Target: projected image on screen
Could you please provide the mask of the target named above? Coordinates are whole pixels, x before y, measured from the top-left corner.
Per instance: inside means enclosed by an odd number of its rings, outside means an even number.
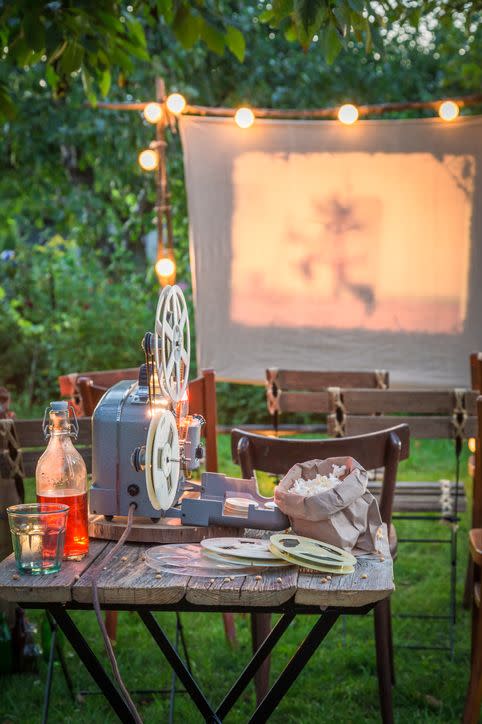
[[[397,154],[341,153],[275,154],[252,152],[239,154],[233,167],[233,195],[230,320],[249,326],[268,326],[360,329],[455,334],[463,329],[467,306],[470,239],[475,160],[469,155],[448,155],[438,158],[428,153]]]

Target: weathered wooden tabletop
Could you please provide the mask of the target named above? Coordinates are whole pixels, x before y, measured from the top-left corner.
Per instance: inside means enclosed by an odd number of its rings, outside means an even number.
[[[389,550],[385,526],[380,544],[380,555],[360,557],[351,575],[334,575],[329,579],[322,573],[303,573],[295,567],[226,580],[222,578],[201,578],[157,573],[144,562],[144,553],[148,546],[141,544],[126,544],[119,551],[106,570],[102,568],[102,560],[115,543],[95,540],[91,542],[89,555],[80,562],[64,562],[59,573],[41,576],[19,576],[12,555],[0,563],[0,598],[32,605],[60,603],[72,607],[92,604],[92,574],[100,568],[98,588],[101,605],[124,607],[170,607],[174,610],[186,603],[195,606],[234,610],[238,607],[275,609],[291,602],[297,607],[341,607],[356,608],[372,604],[390,595],[394,589],[392,561]]]

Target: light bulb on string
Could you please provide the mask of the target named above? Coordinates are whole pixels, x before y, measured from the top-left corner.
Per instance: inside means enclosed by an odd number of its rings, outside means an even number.
[[[476,451],[476,438],[472,438],[474,437],[468,439],[468,447],[470,452],[474,454]]]
[[[176,274],[176,265],[174,259],[164,253],[157,261],[154,268],[159,281],[160,285],[164,287],[168,284],[174,283]]]
[[[150,102],[144,107],[143,113],[145,120],[153,124],[157,124],[161,120],[162,116],[162,106],[158,103],[154,102]]]
[[[236,112],[234,118],[235,121],[238,126],[243,129],[247,129],[253,125],[255,118],[253,111],[247,107],[240,107]]]
[[[157,152],[151,149],[145,149],[141,151],[138,157],[138,162],[141,167],[144,171],[151,171],[155,170],[158,166],[159,162],[159,158]]]
[[[338,113],[338,120],[346,125],[351,125],[357,121],[359,114],[357,107],[352,104],[344,104],[339,108]]]
[[[446,121],[451,121],[458,117],[460,110],[458,104],[450,100],[448,100],[441,103],[439,107],[438,111],[440,118]]]
[[[186,106],[186,99],[181,94],[177,93],[172,93],[166,98],[166,103],[168,110],[172,113],[177,115],[182,113]]]

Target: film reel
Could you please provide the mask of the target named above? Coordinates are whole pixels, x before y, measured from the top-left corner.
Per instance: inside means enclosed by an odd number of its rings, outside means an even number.
[[[157,510],[167,511],[175,502],[177,498],[180,467],[180,452],[177,427],[174,415],[169,410],[163,410],[157,416],[152,418],[149,427],[146,445],[146,460],[145,467],[146,485],[149,499],[153,507]]]
[[[270,537],[270,548],[274,554],[278,554],[286,560],[301,566],[312,567],[316,569],[341,573],[351,573],[356,562],[356,557],[333,545],[305,537],[292,534],[277,534]]]
[[[183,397],[187,388],[189,374],[190,354],[190,330],[187,306],[183,293],[178,285],[165,287],[160,295],[156,311],[154,338],[154,352],[160,387],[163,393],[172,403],[177,404]]]

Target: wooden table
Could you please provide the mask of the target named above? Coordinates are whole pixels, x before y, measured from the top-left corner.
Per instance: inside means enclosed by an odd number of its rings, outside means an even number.
[[[236,577],[232,580],[188,577],[157,573],[145,564],[144,555],[147,545],[137,544],[123,545],[107,570],[102,569],[102,560],[115,543],[92,540],[89,555],[80,562],[64,562],[60,573],[43,576],[18,576],[12,555],[0,563],[0,598],[16,602],[24,608],[44,608],[49,612],[67,638],[122,722],[131,722],[132,718],[124,700],[70,616],[69,610],[92,610],[92,578],[94,571],[99,571],[98,588],[101,605],[104,609],[136,611],[206,721],[219,722],[226,716],[296,615],[305,614],[319,614],[316,622],[287,665],[253,713],[250,722],[265,722],[301,672],[341,614],[364,615],[394,590],[392,560],[390,556],[385,529],[381,545],[381,558],[374,556],[359,558],[353,574],[333,577],[329,580],[322,574],[302,573],[296,567],[274,572],[262,572],[260,580],[257,576]],[[153,616],[151,611],[160,611],[277,613],[283,614],[217,708],[210,705],[191,673]],[[380,692],[385,698],[391,692]]]

